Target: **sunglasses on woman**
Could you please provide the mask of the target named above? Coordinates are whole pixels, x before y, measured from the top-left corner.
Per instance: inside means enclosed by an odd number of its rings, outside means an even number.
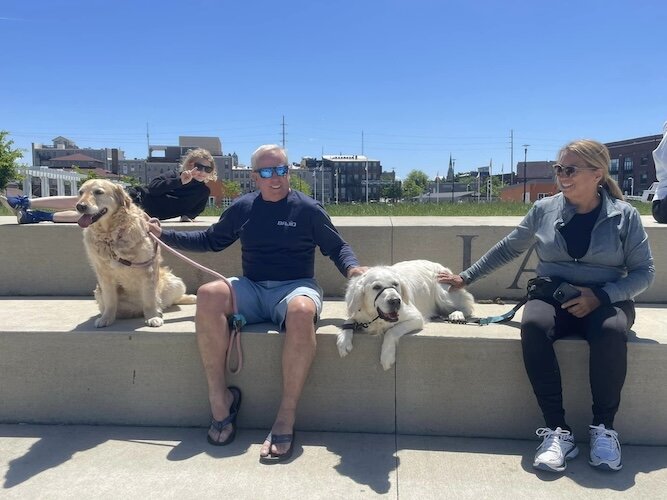
[[[287,175],[288,171],[288,167],[284,165],[280,166],[262,168],[255,170],[261,178],[266,179],[271,178],[274,172],[275,172],[277,176],[282,177]]]
[[[571,177],[577,175],[578,172],[582,170],[596,170],[596,168],[588,167],[580,167],[573,165],[568,166],[564,166],[560,164],[553,165],[554,175],[558,176]]]
[[[199,163],[195,163],[194,165],[197,170],[207,172],[205,173],[210,173],[213,171],[213,167],[211,166],[204,165]]]

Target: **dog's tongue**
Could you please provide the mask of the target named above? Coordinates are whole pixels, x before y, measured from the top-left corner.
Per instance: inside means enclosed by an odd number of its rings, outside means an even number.
[[[377,312],[382,319],[388,322],[397,322],[399,318],[399,316],[398,312],[383,312],[378,308]]]
[[[88,214],[84,214],[79,218],[78,223],[78,225],[83,228],[87,228],[93,221],[93,216]]]

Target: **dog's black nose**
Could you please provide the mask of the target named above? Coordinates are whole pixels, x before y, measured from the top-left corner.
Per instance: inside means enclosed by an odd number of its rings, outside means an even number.
[[[398,298],[392,298],[388,300],[388,305],[395,311],[399,309],[401,304],[401,300]]]
[[[75,209],[80,213],[84,213],[87,209],[88,208],[87,204],[83,203],[77,203]]]

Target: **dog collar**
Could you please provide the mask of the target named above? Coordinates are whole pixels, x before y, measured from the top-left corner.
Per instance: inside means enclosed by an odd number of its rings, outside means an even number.
[[[137,263],[134,263],[125,259],[119,257],[112,251],[113,256],[116,261],[125,266],[130,267],[147,267],[151,265],[155,260],[157,256],[158,252],[158,245],[156,241],[154,241],[154,251],[153,256],[149,259],[145,261]]]
[[[359,331],[365,329],[369,327],[371,323],[380,318],[379,314],[378,316],[369,322],[360,323],[358,322],[348,322],[344,323],[341,327],[343,329],[351,329],[354,331]]]

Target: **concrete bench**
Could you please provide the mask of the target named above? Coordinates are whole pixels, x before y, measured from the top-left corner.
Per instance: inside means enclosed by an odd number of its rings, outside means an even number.
[[[107,329],[96,329],[92,323],[99,312],[92,298],[76,297],[0,297],[0,422],[107,424],[159,426],[205,426],[208,421],[207,391],[194,336],[194,306],[179,306],[166,311],[163,328],[145,328],[141,319],[120,320]],[[341,299],[328,299],[318,329],[317,356],[300,405],[298,427],[303,430],[365,432],[511,438],[531,438],[542,421],[522,364],[518,326],[521,310],[510,324],[483,326],[430,322],[422,332],[401,338],[395,367],[385,372],[379,364],[381,338],[355,334],[353,352],[341,360],[335,345],[336,333],[346,314]],[[617,426],[625,443],[667,445],[667,386],[663,383],[667,378],[667,310],[655,305],[641,305],[629,344],[629,369]],[[270,324],[246,326],[242,335],[245,365],[241,373],[228,379],[243,389],[244,397],[239,426],[266,429],[271,425],[281,392],[280,371],[281,335],[266,333]],[[565,339],[555,343],[561,365],[567,414],[576,435],[585,437],[590,417],[590,395],[586,389],[588,377],[587,343],[580,339]],[[481,316],[503,313],[513,305],[479,304],[476,312]]]
[[[476,260],[519,223],[521,217],[336,217],[332,219],[346,240],[352,245],[363,265],[391,264],[399,261],[421,258],[439,262],[455,271],[460,271]],[[95,286],[95,278],[85,256],[80,228],[75,224],[55,224],[17,225],[14,217],[0,217],[0,260],[3,264],[0,274],[0,296],[45,295],[90,296]],[[517,300],[524,295],[527,280],[533,276],[536,262],[534,252],[529,253],[469,287],[477,299],[494,299],[498,297]],[[640,303],[667,303],[667,254],[658,250],[667,247],[667,225],[659,225],[648,215],[641,218],[647,230],[656,262],[657,273],[654,285],[637,298]],[[227,276],[241,275],[240,245],[236,243],[221,253],[186,253],[198,262]],[[332,297],[343,296],[346,282],[330,261],[317,252],[316,259],[316,276],[326,295]],[[200,285],[212,278],[168,253],[164,260],[186,283],[190,292],[195,292]],[[215,217],[203,217],[195,223],[165,222],[164,227],[181,230],[203,229],[215,221]]]

